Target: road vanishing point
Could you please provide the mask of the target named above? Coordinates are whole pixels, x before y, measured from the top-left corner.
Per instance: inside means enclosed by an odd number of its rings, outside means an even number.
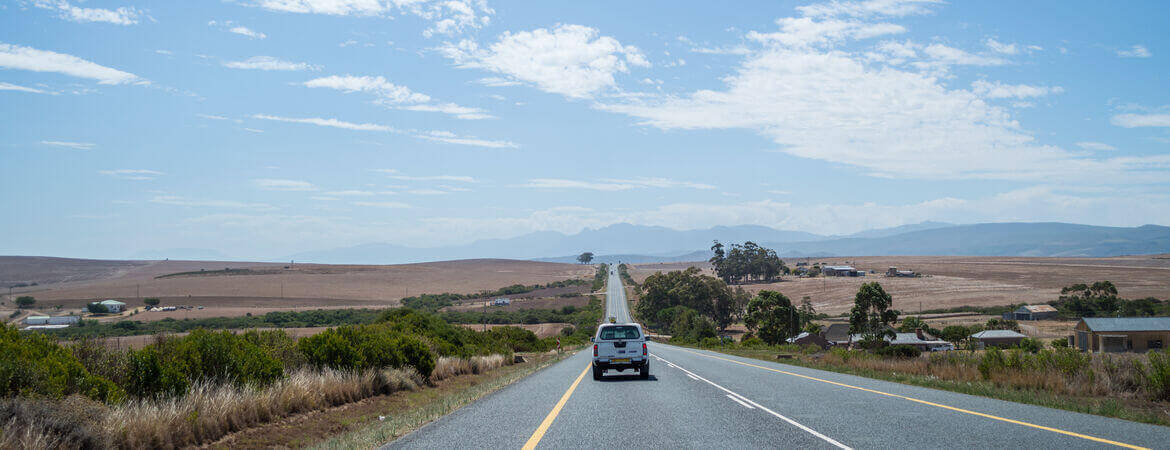
[[[595,448],[618,447],[655,448],[1015,448],[1170,448],[1170,428],[949,392],[651,342],[651,378],[639,380],[635,371],[609,372],[600,382],[587,377],[591,360],[590,350],[584,350],[387,444],[385,448]],[[620,276],[609,275],[605,313],[621,322],[632,322]]]

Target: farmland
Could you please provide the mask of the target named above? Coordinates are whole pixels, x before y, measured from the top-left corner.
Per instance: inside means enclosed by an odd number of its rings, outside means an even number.
[[[747,291],[776,290],[797,301],[805,296],[809,297],[817,311],[834,315],[848,311],[861,284],[868,281],[879,281],[885,290],[893,296],[895,308],[908,313],[924,310],[947,308],[966,305],[989,306],[1024,303],[1042,303],[1057,299],[1062,287],[1077,283],[1110,280],[1118,287],[1120,297],[1141,298],[1145,297],[1170,298],[1170,260],[1164,256],[1144,255],[1107,258],[1045,258],[934,256],[845,257],[784,259],[790,268],[799,262],[847,265],[878,273],[856,278],[833,277],[801,278],[785,276],[781,282],[742,285]],[[711,275],[710,266],[705,262],[690,263],[646,264],[632,265],[629,272],[638,283],[657,271],[679,270],[694,265]],[[916,271],[924,275],[918,278],[888,278],[881,275],[891,266]]]
[[[188,305],[199,308],[139,313],[133,319],[141,321],[232,316],[312,308],[382,308],[396,306],[401,298],[424,293],[454,293],[469,294],[515,284],[543,284],[567,279],[591,277],[593,269],[587,266],[510,260],[469,260],[385,266],[173,261],[111,261],[17,257],[0,257],[0,278],[11,284],[28,284],[13,290],[13,296],[30,295],[38,299],[34,309],[49,312],[60,306],[63,310],[78,310],[96,299],[121,299],[131,307],[141,306],[138,298],[159,297],[164,305]],[[0,307],[0,313],[12,313],[12,301],[5,296],[5,304]]]

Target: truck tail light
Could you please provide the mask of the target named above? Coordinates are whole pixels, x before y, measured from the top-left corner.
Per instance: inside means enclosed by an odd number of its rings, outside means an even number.
[[[642,344],[643,356],[646,356],[647,354],[647,347],[646,343],[644,343]]]
[[[594,357],[598,356],[598,346],[596,343],[593,347],[593,355]]]

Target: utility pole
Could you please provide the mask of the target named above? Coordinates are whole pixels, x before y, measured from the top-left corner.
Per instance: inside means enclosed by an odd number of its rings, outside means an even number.
[[[483,324],[483,331],[486,332],[486,317],[487,305],[487,301],[485,300],[483,305],[483,314],[482,318]]]

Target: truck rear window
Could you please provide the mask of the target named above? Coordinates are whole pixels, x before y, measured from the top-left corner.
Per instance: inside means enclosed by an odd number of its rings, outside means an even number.
[[[602,327],[600,334],[600,339],[607,340],[632,339],[637,339],[641,337],[636,326],[611,326],[609,327]]]

